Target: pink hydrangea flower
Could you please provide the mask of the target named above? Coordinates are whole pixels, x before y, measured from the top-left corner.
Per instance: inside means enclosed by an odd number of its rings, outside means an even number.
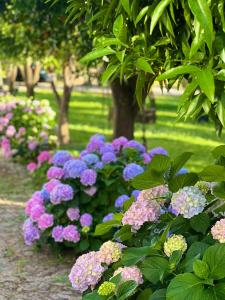
[[[45,213],[41,215],[38,221],[38,225],[39,229],[44,230],[52,226],[53,226],[54,222],[54,216],[51,214]]]
[[[32,151],[36,149],[38,145],[38,142],[33,140],[32,140],[28,142],[28,149]]]
[[[94,186],[91,187],[84,190],[85,193],[92,197],[93,196],[94,196],[97,190],[98,189]]]
[[[121,274],[121,278],[123,282],[131,280],[135,281],[138,285],[142,284],[144,282],[143,279],[142,274],[140,270],[137,266],[132,266],[130,267],[121,267],[119,268],[115,271],[113,276],[115,276],[119,274]]]
[[[51,166],[47,172],[47,175],[48,179],[61,179],[64,175],[64,170],[62,168],[53,166],[52,167]]]
[[[59,180],[55,179],[51,179],[50,181],[44,184],[44,189],[49,193],[59,184],[61,183]]]
[[[57,225],[59,226],[55,226],[52,230],[52,238],[53,238],[55,242],[63,242],[63,228],[64,230],[63,226]]]
[[[30,216],[33,221],[38,221],[40,218],[45,212],[45,207],[41,205],[37,204],[33,206],[32,205],[30,212]]]
[[[64,226],[63,232],[63,236],[64,240],[75,243],[79,242],[80,238],[80,234],[78,230],[77,231],[77,226],[73,225],[69,225],[65,227]]]
[[[15,135],[16,131],[15,127],[12,125],[8,126],[8,127],[6,131],[6,136],[9,137],[13,137]]]
[[[225,218],[222,219],[216,222],[214,226],[212,227],[211,231],[213,238],[213,239],[217,240],[221,243],[225,243]]]
[[[38,155],[37,159],[39,164],[42,164],[47,161],[51,158],[51,153],[48,151],[43,151]]]
[[[26,204],[25,211],[26,215],[30,216],[31,215],[31,211],[32,207],[35,207],[33,206],[38,205],[43,206],[43,199],[41,198],[31,196],[33,197],[27,201]]]
[[[33,172],[38,168],[38,166],[35,162],[31,162],[27,164],[27,170],[32,173]]]
[[[69,208],[67,211],[67,215],[70,221],[75,221],[79,220],[80,216],[80,212],[79,208]]]

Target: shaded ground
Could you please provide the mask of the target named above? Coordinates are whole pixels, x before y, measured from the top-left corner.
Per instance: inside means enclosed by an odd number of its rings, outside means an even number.
[[[0,300],[76,300],[80,299],[71,288],[67,280],[68,273],[73,262],[73,258],[60,259],[50,254],[47,250],[40,252],[24,245],[21,234],[21,227],[24,217],[23,212],[24,202],[28,199],[32,192],[32,185],[25,171],[21,166],[4,161],[0,156]]]

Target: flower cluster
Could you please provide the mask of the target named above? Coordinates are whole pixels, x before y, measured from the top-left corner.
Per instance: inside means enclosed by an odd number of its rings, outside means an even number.
[[[55,113],[51,108],[48,101],[44,100],[40,101],[34,100],[10,99],[6,100],[4,99],[0,106],[0,143],[4,156],[8,158],[11,157],[18,157],[22,162],[27,163],[27,168],[29,172],[33,172],[38,168],[44,165],[49,165],[51,162],[51,155],[49,151],[56,146],[56,136],[52,134],[52,129],[54,126]]]
[[[142,274],[140,270],[137,266],[132,266],[130,267],[121,267],[117,269],[114,273],[114,276],[121,274],[121,278],[123,282],[131,280],[135,281],[138,285],[142,284],[143,283],[143,279]]]
[[[203,211],[206,203],[206,198],[198,187],[185,187],[181,189],[176,193],[172,195],[171,204],[172,212],[177,215],[181,215],[185,218],[189,219],[193,217],[195,215],[197,215]]]
[[[175,234],[173,235],[167,239],[167,240],[164,244],[164,251],[167,256],[170,257],[174,251],[181,251],[183,253],[185,252],[187,248],[187,244],[185,238],[181,235],[175,235]]]
[[[217,240],[221,243],[225,243],[225,220],[224,218],[216,222],[216,224],[212,227],[211,231],[213,238],[213,239]]]

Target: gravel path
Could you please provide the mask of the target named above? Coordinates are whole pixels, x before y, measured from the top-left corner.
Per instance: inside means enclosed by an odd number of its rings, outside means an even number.
[[[0,300],[76,300],[80,299],[70,287],[67,277],[70,269],[74,260],[71,256],[61,259],[55,257],[47,250],[40,252],[31,247],[27,247],[23,244],[23,240],[21,234],[21,228],[24,216],[23,211],[24,203],[32,193],[32,184],[24,169],[19,165],[8,162],[0,158]]]

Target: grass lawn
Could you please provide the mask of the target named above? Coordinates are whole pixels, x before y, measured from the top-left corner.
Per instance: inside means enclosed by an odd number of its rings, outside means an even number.
[[[177,106],[179,101],[178,97],[160,96],[156,100],[157,108],[157,123],[153,125],[152,124],[146,125],[146,135],[148,142],[148,150],[159,145],[167,149],[171,157],[174,157],[182,152],[187,151],[195,152],[187,166],[191,171],[200,170],[205,165],[213,161],[210,151],[215,147],[225,142],[224,135],[219,138],[216,135],[213,125],[208,123],[201,124],[190,122],[175,123]],[[82,150],[85,146],[90,136],[96,133],[101,133],[107,136],[107,139],[110,140],[112,135],[112,126],[108,119],[108,110],[111,103],[111,98],[100,94],[86,93],[80,93],[74,92],[70,106],[70,121],[71,143],[67,148],[71,150]],[[54,109],[57,109],[53,96],[51,91],[37,90],[36,95],[36,99],[49,99]],[[135,138],[141,141],[142,135],[142,124],[136,124]],[[18,95],[25,95],[21,91]]]

